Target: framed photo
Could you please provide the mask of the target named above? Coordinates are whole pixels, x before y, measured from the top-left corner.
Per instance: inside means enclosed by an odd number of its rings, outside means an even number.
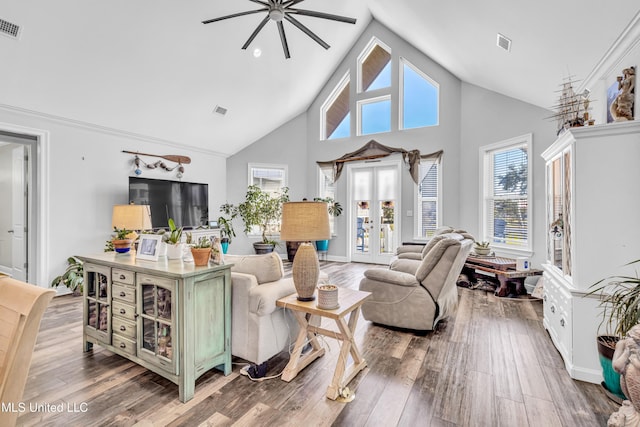
[[[142,234],[139,241],[138,246],[138,250],[136,256],[137,259],[156,261],[158,260],[159,250],[160,245],[162,240],[162,236],[153,234]]]

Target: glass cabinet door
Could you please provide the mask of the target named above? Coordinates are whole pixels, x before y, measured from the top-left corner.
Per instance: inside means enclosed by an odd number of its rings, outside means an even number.
[[[571,153],[568,149],[547,164],[548,206],[547,221],[549,225],[548,236],[548,251],[547,255],[549,262],[566,275],[571,275],[571,225],[570,221],[571,193]]]
[[[84,318],[84,328],[86,333],[96,338],[105,343],[110,344],[111,328],[111,322],[110,303],[111,297],[110,268],[96,265],[89,264],[85,266],[86,279],[84,285],[85,298],[84,301],[86,308]]]
[[[173,347],[177,340],[175,332],[175,282],[169,279],[140,274],[138,275],[139,309],[138,326],[139,330],[138,355],[142,358],[165,368],[171,372],[175,372],[175,353]]]

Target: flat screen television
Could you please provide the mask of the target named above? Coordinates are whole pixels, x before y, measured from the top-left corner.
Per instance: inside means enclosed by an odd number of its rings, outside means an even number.
[[[135,177],[129,177],[129,200],[135,204],[150,206],[152,224],[152,228],[168,228],[168,218],[173,218],[177,227],[192,228],[208,224],[208,184],[164,180]]]

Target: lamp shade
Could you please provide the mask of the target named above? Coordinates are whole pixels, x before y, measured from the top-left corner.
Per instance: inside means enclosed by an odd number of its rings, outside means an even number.
[[[134,231],[152,229],[150,207],[147,205],[131,205],[116,205],[113,207],[112,220],[112,227]]]
[[[280,239],[284,241],[299,242],[304,242],[330,239],[331,235],[329,222],[328,207],[327,203],[321,202],[315,202],[304,201],[300,202],[283,202],[281,224]]]

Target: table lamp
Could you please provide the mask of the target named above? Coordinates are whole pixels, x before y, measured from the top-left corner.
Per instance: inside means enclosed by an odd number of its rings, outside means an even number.
[[[112,218],[112,228],[123,229],[129,230],[133,232],[152,228],[151,219],[150,206],[146,205],[138,205],[130,204],[128,205],[116,205],[113,207]],[[131,241],[129,242],[129,246],[121,250],[117,250],[117,252],[124,253],[129,251]],[[131,240],[135,240],[136,236]]]
[[[329,239],[331,238],[327,203],[302,201],[303,202],[283,202],[280,238],[284,241],[302,242],[298,248],[294,258],[292,272],[294,284],[300,301],[311,301],[315,299],[314,292],[318,282],[320,268],[316,251],[312,241]]]

